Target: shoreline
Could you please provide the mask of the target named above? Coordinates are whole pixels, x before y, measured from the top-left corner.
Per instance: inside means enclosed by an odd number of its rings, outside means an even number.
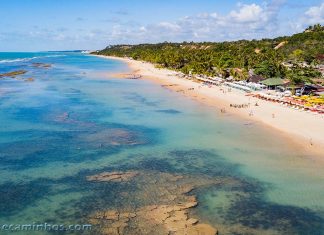
[[[95,55],[99,57],[121,61],[127,64],[132,71],[139,75],[144,79],[148,79],[166,88],[179,93],[209,106],[217,108],[220,113],[222,109],[227,113],[237,116],[251,122],[256,122],[279,131],[288,139],[302,147],[306,152],[310,151],[316,154],[323,156],[324,142],[324,115],[316,115],[281,106],[280,104],[262,100],[250,96],[246,96],[247,93],[232,88],[230,92],[228,90],[229,87],[223,85],[216,87],[215,86],[209,87],[194,81],[178,77],[176,71],[163,68],[156,68],[153,64],[146,62],[111,56]],[[239,108],[229,107],[233,104],[247,104],[250,103],[249,108]],[[114,77],[119,78],[124,78],[121,72],[120,74],[110,74]],[[254,106],[257,102],[258,106]]]

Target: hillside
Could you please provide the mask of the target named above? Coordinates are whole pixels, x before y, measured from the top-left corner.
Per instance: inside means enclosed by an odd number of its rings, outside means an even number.
[[[239,80],[246,79],[251,71],[265,77],[276,77],[289,78],[295,83],[309,81],[314,78],[321,78],[322,76],[318,69],[320,64],[324,64],[324,27],[320,25],[315,25],[310,27],[303,32],[289,36],[280,37],[273,39],[251,40],[243,40],[231,42],[209,42],[197,43],[193,42],[173,43],[166,42],[155,44],[125,45],[119,45],[109,46],[103,50],[94,53],[96,54],[123,57],[131,57],[136,60],[141,60],[153,63],[159,66],[177,70],[187,74],[191,72],[195,74],[202,74],[210,76],[218,75],[225,77],[231,75]]]

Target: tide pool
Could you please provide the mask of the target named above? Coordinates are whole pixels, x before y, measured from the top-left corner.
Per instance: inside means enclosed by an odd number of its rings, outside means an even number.
[[[0,223],[22,224],[29,223],[88,223],[90,214],[110,209],[118,210],[138,208],[160,202],[167,203],[161,195],[154,197],[149,193],[145,196],[142,191],[157,190],[145,176],[171,174],[194,178],[196,187],[188,194],[197,196],[198,206],[190,209],[190,213],[201,221],[218,228],[221,234],[324,234],[324,175],[323,166],[317,157],[305,151],[284,136],[258,124],[250,124],[233,116],[221,114],[217,109],[206,106],[175,93],[147,80],[132,80],[108,78],[104,75],[128,70],[127,66],[120,62],[74,52],[44,52],[40,53],[0,53],[0,73],[26,69],[25,74],[13,78],[7,77],[0,79]],[[104,172],[135,171],[143,173],[143,179],[123,184],[111,183],[92,183],[86,177]],[[35,66],[35,62],[51,65],[47,67]],[[100,234],[100,229],[88,233]],[[26,78],[33,78],[33,82],[26,82]],[[149,182],[147,187],[143,187],[143,182]],[[133,191],[138,197],[129,196]],[[51,234],[43,231],[36,234]],[[132,234],[130,228],[126,234]]]

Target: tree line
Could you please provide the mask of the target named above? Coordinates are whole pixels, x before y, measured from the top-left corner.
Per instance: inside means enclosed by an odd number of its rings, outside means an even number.
[[[246,80],[252,70],[254,74],[263,76],[266,78],[275,77],[288,78],[295,84],[307,82],[312,82],[312,78],[322,78],[321,73],[316,69],[318,64],[323,64],[324,58],[324,27],[319,24],[313,26],[309,26],[304,32],[290,36],[278,37],[273,39],[251,40],[242,40],[230,42],[200,42],[202,43],[190,42],[175,43],[167,42],[152,44],[126,45],[115,45],[107,47],[103,50],[92,53],[96,54],[123,57],[130,57],[136,60],[141,60],[153,63],[160,67],[176,70],[185,73],[201,74],[209,76],[220,76],[225,77],[232,76],[238,80]]]

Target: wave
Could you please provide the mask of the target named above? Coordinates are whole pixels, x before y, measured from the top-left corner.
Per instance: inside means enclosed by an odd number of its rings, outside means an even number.
[[[38,56],[26,58],[20,58],[12,59],[8,59],[0,60],[0,63],[8,63],[23,62],[32,61],[30,60],[45,58],[62,57],[67,56],[65,55],[49,55],[45,56]]]

